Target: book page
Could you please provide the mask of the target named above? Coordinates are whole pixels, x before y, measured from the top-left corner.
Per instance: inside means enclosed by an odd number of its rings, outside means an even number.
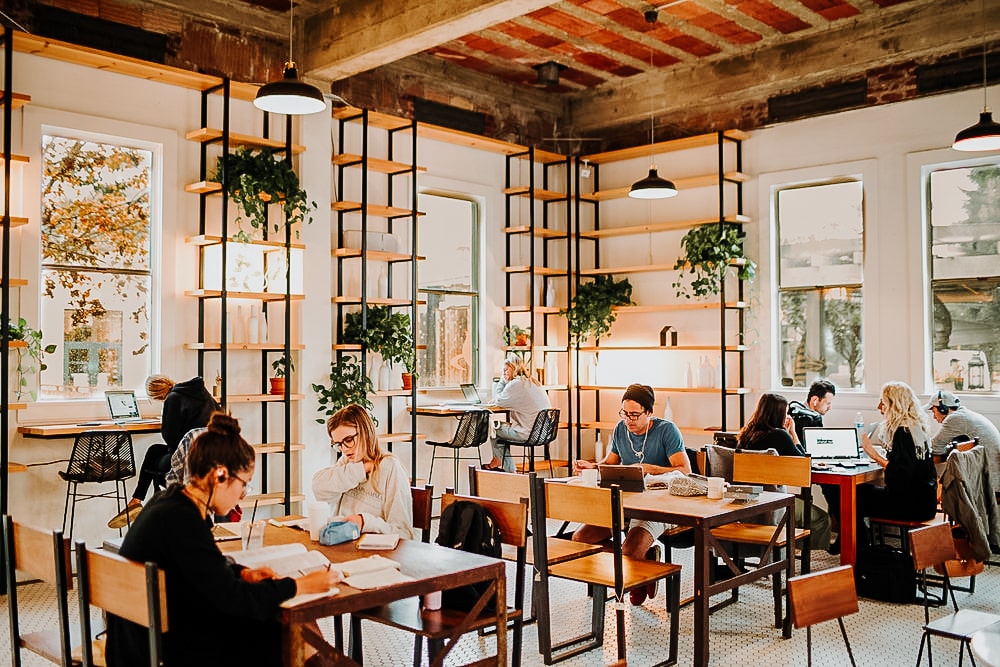
[[[384,569],[355,575],[346,578],[343,582],[354,588],[364,590],[386,586],[399,583],[414,581],[414,578],[404,574],[395,569]]]
[[[345,578],[368,573],[390,570],[397,570],[400,566],[398,562],[378,555],[374,555],[368,557],[342,562],[335,565],[335,569],[339,569]]]
[[[400,537],[396,534],[388,534],[366,533],[361,536],[357,543],[357,548],[363,550],[394,550],[398,544]]]
[[[307,551],[305,545],[298,543],[270,546],[260,550],[235,552],[230,554],[236,562],[249,568],[270,567],[278,577],[298,577],[328,567],[330,562],[323,553],[315,550]]]

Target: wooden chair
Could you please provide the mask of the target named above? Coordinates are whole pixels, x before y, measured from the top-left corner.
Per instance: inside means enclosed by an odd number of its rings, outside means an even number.
[[[1000,615],[986,613],[973,610],[959,610],[946,568],[943,563],[956,557],[954,542],[950,526],[945,522],[911,530],[909,534],[910,550],[924,590],[927,585],[927,569],[937,565],[943,573],[943,596],[946,600],[950,593],[954,612],[931,622],[929,618],[929,603],[924,595],[924,610],[925,622],[916,664],[920,666],[925,641],[927,645],[929,664],[932,664],[930,637],[937,636],[961,641],[958,663],[961,667],[964,653],[963,649],[968,652],[973,664],[975,664],[970,645],[971,637],[975,632],[1000,621]]]
[[[68,539],[72,542],[76,503],[93,498],[116,498],[119,513],[128,500],[124,481],[135,476],[136,468],[131,435],[125,431],[89,431],[77,435],[66,470],[58,473],[61,478],[67,482],[67,492],[64,505],[62,532],[66,533],[67,517],[69,521]],[[80,484],[103,484],[113,481],[115,489],[103,492],[85,493],[79,491]]]
[[[78,541],[76,545],[81,632],[82,637],[92,637],[90,614],[92,606],[147,628],[148,632],[149,660],[150,667],[158,667],[163,664],[162,635],[168,631],[164,573],[153,563],[139,563],[102,550],[98,551],[87,549],[84,542]],[[89,667],[94,664],[91,642],[83,642],[83,667]]]
[[[794,543],[803,543],[801,572],[805,574],[810,571],[809,545],[806,541],[810,534],[812,502],[811,495],[811,470],[809,457],[785,456],[762,456],[758,454],[736,452],[733,456],[733,482],[780,486],[788,485],[802,488],[800,495],[804,504],[805,528],[795,528],[793,537]],[[786,543],[784,527],[786,521],[794,520],[790,512],[780,519],[779,525],[740,522],[721,526],[711,530],[713,538],[739,545],[754,545],[764,549],[760,562],[770,561],[771,551],[795,547]],[[773,590],[775,610],[775,627],[782,627],[781,573],[773,574]],[[730,601],[736,601],[738,594],[734,587]]]
[[[510,456],[510,447],[523,447],[521,471],[527,471],[534,472],[535,448],[543,447],[543,456],[549,467],[549,477],[554,476],[553,466],[549,448],[550,443],[556,439],[558,428],[560,411],[556,409],[546,409],[538,412],[528,437],[525,441],[516,441],[497,438],[497,444],[507,446],[505,457]]]
[[[653,560],[633,559],[622,554],[622,535],[624,519],[620,489],[615,485],[609,489],[554,482],[548,483],[543,479],[535,479],[532,501],[533,529],[536,535],[543,532],[548,518],[609,528],[612,536],[612,550],[549,565],[547,553],[547,540],[534,540],[536,577],[534,591],[538,613],[538,640],[545,664],[549,665],[601,646],[603,642],[605,605],[609,587],[615,591],[617,655],[619,660],[626,660],[624,597],[627,590],[663,579],[666,585],[666,608],[670,616],[670,648],[668,658],[661,665],[675,665],[677,658],[680,566]],[[583,582],[596,588],[592,597],[592,620],[590,633],[553,644],[549,599],[548,580],[550,576]]]
[[[852,565],[846,565],[835,568],[793,577],[788,581],[792,621],[796,628],[806,627],[807,647],[807,664],[811,667],[811,625],[836,618],[838,622],[852,667],[856,665],[842,618],[847,615],[855,613],[859,610]]]
[[[428,484],[423,487],[411,487],[411,496],[413,520],[413,529],[420,531],[420,542],[429,543],[431,530],[432,518],[433,485]]]
[[[477,461],[479,466],[483,465],[479,447],[488,440],[491,420],[491,413],[487,410],[469,410],[458,417],[458,424],[452,439],[446,442],[430,441],[426,443],[432,447],[432,459],[427,480],[429,484],[433,482],[433,470],[439,449],[451,449],[453,462],[453,484],[458,488],[459,460],[464,459]],[[461,456],[462,449],[475,449],[475,456]]]
[[[469,623],[466,611],[444,608],[433,611],[421,609],[422,602],[412,597],[356,613],[351,615],[351,642],[358,650],[351,652],[361,656],[361,620],[367,620],[382,623],[414,634],[419,638],[427,638],[429,657],[432,665],[441,665],[448,653],[462,634],[496,625],[496,615],[485,610]],[[520,665],[522,647],[524,580],[527,546],[528,518],[528,498],[515,502],[508,502],[475,496],[458,496],[448,488],[441,500],[442,513],[452,502],[469,501],[482,505],[497,524],[503,544],[514,546],[518,551],[515,579],[514,608],[507,610],[508,620],[513,622],[513,636],[511,650],[512,666]],[[420,664],[419,643],[415,649],[414,664]]]
[[[69,540],[63,538],[62,533],[32,528],[13,520],[11,516],[3,515],[3,552],[8,556],[4,558],[12,656],[12,666],[17,667],[21,666],[21,648],[26,649],[64,667],[71,666],[71,648],[80,635],[73,637],[68,614],[68,592],[72,586]],[[57,617],[56,628],[25,634],[20,633],[16,571],[54,586]]]

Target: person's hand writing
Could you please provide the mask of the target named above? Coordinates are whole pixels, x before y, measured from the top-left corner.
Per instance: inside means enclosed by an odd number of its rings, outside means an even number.
[[[585,469],[595,469],[597,466],[597,464],[593,462],[586,460],[578,459],[574,461],[574,474],[579,474]]]
[[[296,578],[296,595],[326,592],[338,582],[341,580],[338,571],[331,569],[324,569]]]
[[[240,575],[243,580],[250,583],[255,583],[266,580],[275,578],[276,574],[270,567],[263,567],[262,568],[250,569],[249,568],[241,570]]]

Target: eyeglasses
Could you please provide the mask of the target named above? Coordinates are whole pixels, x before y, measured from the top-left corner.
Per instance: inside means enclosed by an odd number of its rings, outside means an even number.
[[[622,418],[631,421],[635,421],[641,418],[647,412],[627,412],[621,409],[618,414]]]
[[[233,473],[230,473],[230,477],[242,483],[242,491],[239,499],[244,499],[249,493],[251,488],[251,484],[249,480],[246,480],[237,475]]]
[[[339,442],[331,439],[331,446],[335,451],[340,452],[342,451],[344,447],[353,447],[358,436],[357,431],[353,434],[345,437]]]

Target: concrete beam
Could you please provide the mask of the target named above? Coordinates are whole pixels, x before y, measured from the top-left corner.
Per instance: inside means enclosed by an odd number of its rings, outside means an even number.
[[[301,34],[305,53],[301,69],[316,78],[334,81],[383,65],[551,4],[552,0],[399,0],[375,2],[368,0],[345,0],[305,20]]]

